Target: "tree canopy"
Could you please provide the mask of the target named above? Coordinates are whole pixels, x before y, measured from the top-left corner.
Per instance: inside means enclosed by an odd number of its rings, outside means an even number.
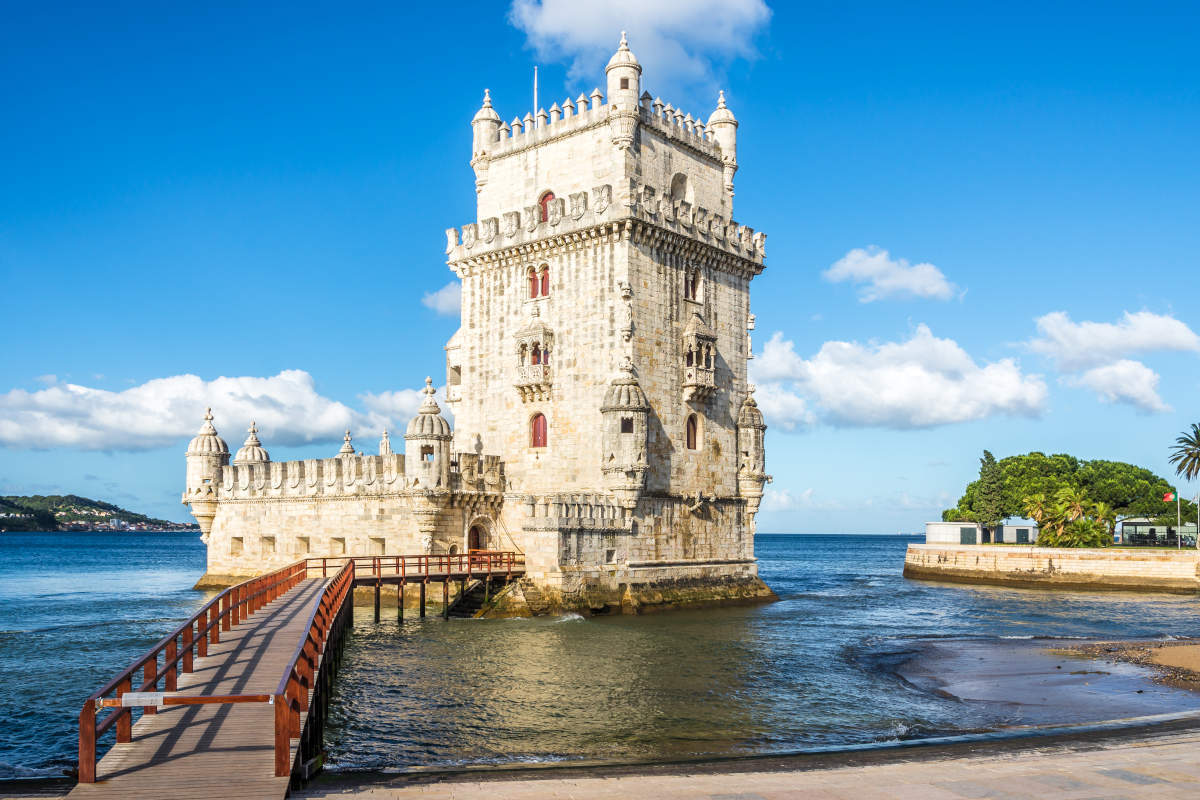
[[[1144,468],[1122,462],[1102,460],[1085,461],[1066,454],[1047,455],[1039,451],[1007,457],[994,462],[1002,487],[999,500],[999,519],[1025,516],[1025,500],[1036,495],[1054,499],[1062,489],[1081,491],[1092,503],[1103,503],[1115,517],[1148,516],[1167,524],[1175,523],[1175,508],[1163,502],[1163,495],[1175,488],[1169,481]],[[981,476],[967,486],[956,507],[942,512],[945,521],[975,521],[990,525],[993,505],[988,485],[993,479],[985,479],[982,467]],[[1183,504],[1184,519],[1195,519],[1195,504],[1185,500]],[[984,467],[990,453],[985,452]]]

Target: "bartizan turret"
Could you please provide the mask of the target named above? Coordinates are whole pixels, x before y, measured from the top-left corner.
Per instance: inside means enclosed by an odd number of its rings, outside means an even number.
[[[747,502],[747,511],[751,518],[756,514],[763,494],[764,484],[770,482],[771,477],[765,473],[765,431],[767,427],[762,414],[753,397],[754,387],[750,386],[746,397],[741,406],[737,421],[738,451],[739,468],[737,476],[739,493]]]
[[[201,529],[201,540],[206,544],[217,509],[216,489],[220,470],[229,464],[230,456],[227,444],[218,434],[213,424],[213,417],[209,407],[205,412],[204,422],[196,437],[191,440],[186,452],[186,487],[182,502],[189,506]]]
[[[622,507],[633,510],[644,487],[649,463],[647,453],[649,402],[635,375],[631,360],[627,357],[621,366],[619,374],[612,380],[602,402],[602,470],[607,488],[614,494]]]
[[[609,125],[613,144],[620,150],[627,150],[633,143],[639,118],[638,106],[642,68],[629,48],[623,30],[618,49],[611,59],[606,68],[608,102],[609,108]]]
[[[708,120],[707,129],[718,145],[721,151],[724,170],[724,189],[727,195],[730,213],[732,213],[732,199],[734,192],[734,176],[738,168],[736,151],[738,122],[731,111],[727,107],[723,91],[719,93],[718,106]]]
[[[424,391],[425,397],[416,416],[409,422],[405,436],[405,473],[413,483],[413,488],[431,490],[435,489],[446,490],[449,486],[451,430],[448,422],[440,414],[440,409],[434,398],[435,391],[432,385],[432,379],[427,376]]]
[[[473,138],[471,165],[476,175],[476,187],[477,193],[486,184],[490,155],[499,140],[501,120],[491,104],[490,91],[485,89],[483,104],[472,120]]]

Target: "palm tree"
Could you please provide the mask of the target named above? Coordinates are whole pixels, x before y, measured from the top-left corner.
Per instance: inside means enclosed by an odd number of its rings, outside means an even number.
[[[1082,489],[1075,487],[1065,487],[1057,491],[1054,498],[1061,508],[1067,522],[1072,522],[1085,516],[1090,505],[1085,493]]]
[[[1200,424],[1193,423],[1191,427],[1191,432],[1183,434],[1176,439],[1176,446],[1169,460],[1176,465],[1177,474],[1183,476],[1185,480],[1191,481],[1200,475]]]
[[[1040,526],[1047,515],[1049,508],[1049,503],[1045,495],[1040,493],[1038,493],[1025,497],[1022,502],[1022,512],[1027,518],[1031,519]]]
[[[1117,520],[1117,515],[1115,510],[1108,504],[1104,502],[1097,502],[1093,507],[1092,514],[1096,521],[1103,525],[1104,529],[1107,533],[1112,534]]]

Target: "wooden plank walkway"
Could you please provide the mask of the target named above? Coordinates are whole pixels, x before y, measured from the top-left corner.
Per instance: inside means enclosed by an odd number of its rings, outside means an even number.
[[[97,782],[77,784],[69,798],[149,798],[188,797],[200,800],[239,800],[243,798],[284,798],[291,778],[274,776],[274,706],[264,703],[166,706],[153,715],[145,715],[132,727],[132,742],[116,744],[97,764]],[[207,657],[196,658],[193,672],[178,675],[178,693],[200,695],[273,694],[299,643],[305,637],[314,606],[319,603],[327,579],[309,578],[222,634],[220,644],[210,644]],[[292,742],[293,759],[299,741]]]

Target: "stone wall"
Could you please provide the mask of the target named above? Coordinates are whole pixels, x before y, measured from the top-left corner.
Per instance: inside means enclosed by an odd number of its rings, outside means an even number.
[[[1193,550],[1174,551],[1125,548],[1084,549],[1000,545],[909,544],[905,557],[904,576],[919,579],[1031,587],[1185,593],[1200,592],[1200,552]]]

